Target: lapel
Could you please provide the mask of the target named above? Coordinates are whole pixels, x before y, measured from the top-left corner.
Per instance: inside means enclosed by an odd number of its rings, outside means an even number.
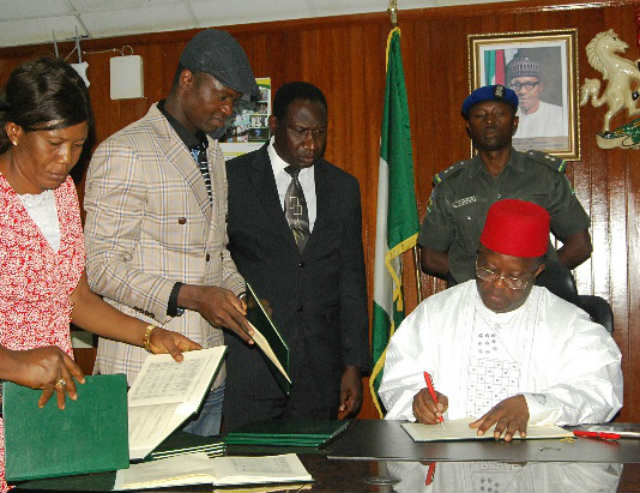
[[[173,129],[167,120],[157,107],[157,104],[153,104],[147,114],[151,126],[154,132],[159,148],[166,158],[167,163],[179,173],[190,187],[197,203],[201,211],[206,218],[208,225],[211,219],[211,208],[207,191],[202,175],[190,152],[186,147],[181,139]]]
[[[268,144],[265,144],[256,154],[253,160],[250,164],[249,179],[255,191],[256,196],[260,202],[264,211],[267,215],[275,231],[279,232],[286,240],[287,244],[298,253],[297,246],[295,242],[279,200],[277,188],[272,168],[267,151]]]
[[[323,229],[330,216],[331,196],[331,190],[326,163],[322,160],[318,160],[314,165],[314,176],[316,196],[316,218],[312,233],[302,254],[307,256],[313,249],[323,235]]]

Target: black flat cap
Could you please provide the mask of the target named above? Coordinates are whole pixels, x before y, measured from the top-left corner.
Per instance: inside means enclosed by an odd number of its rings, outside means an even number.
[[[180,63],[186,68],[194,72],[204,72],[213,76],[226,86],[243,94],[243,99],[257,99],[259,92],[251,66],[245,52],[237,41],[228,32],[212,29],[208,29],[198,33],[187,43],[180,57]]]

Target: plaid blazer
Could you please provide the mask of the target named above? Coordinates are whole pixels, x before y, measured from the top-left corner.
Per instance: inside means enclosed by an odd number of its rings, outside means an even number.
[[[96,150],[91,160],[86,179],[84,205],[86,213],[85,234],[87,260],[86,269],[91,288],[108,302],[127,314],[181,333],[206,347],[224,344],[221,330],[208,323],[199,313],[189,310],[179,317],[171,317],[166,314],[170,293],[176,280],[187,284],[214,285],[224,287],[238,294],[245,290],[244,283],[227,249],[227,181],[223,156],[218,141],[211,140],[207,151],[212,184],[213,205],[211,206],[203,178],[189,150],[154,103],[145,116],[106,139]],[[112,340],[100,338],[95,371],[101,373],[126,373],[130,385],[146,357],[145,349]],[[214,385],[219,385],[225,377],[221,370]]]

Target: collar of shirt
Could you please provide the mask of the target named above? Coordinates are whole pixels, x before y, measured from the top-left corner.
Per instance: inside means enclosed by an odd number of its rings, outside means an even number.
[[[540,302],[540,290],[534,286],[525,302],[517,309],[504,313],[495,313],[485,306],[476,288],[474,303],[474,325],[490,328],[495,332],[504,349],[512,360],[521,364],[527,360],[531,350],[536,331],[536,327],[539,322],[538,317]]]
[[[512,148],[509,160],[508,161],[499,177],[509,173],[510,168],[518,171],[522,171],[524,165],[523,160],[523,155]],[[479,154],[476,154],[470,163],[469,170],[469,175],[472,179],[481,174],[485,174],[491,176],[487,170]]]
[[[280,157],[274,147],[274,137],[271,137],[270,141],[267,147],[267,151],[272,168],[275,181],[278,193],[279,201],[284,211],[284,201],[287,189],[292,179],[285,169],[289,164]],[[298,177],[301,184],[307,205],[310,231],[313,231],[313,227],[315,222],[317,211],[314,170],[315,165],[300,170]]]
[[[191,132],[186,128],[175,118],[165,110],[165,100],[161,100],[158,104],[158,108],[168,121],[172,127],[189,150],[195,147],[202,146],[205,150],[208,146],[208,140],[204,132],[198,130],[195,134]]]
[[[275,138],[271,136],[267,150],[276,182],[278,181],[278,176],[282,174],[287,177],[287,182],[290,181],[291,177],[284,169],[290,165],[280,157],[275,148],[274,144]],[[302,169],[299,174],[299,179],[302,180],[305,175],[313,174],[314,166],[312,166]]]
[[[486,307],[478,291],[476,286],[473,303],[477,314],[486,324],[496,327],[505,328],[511,328],[515,325],[519,325],[516,321],[537,311],[539,292],[535,287],[530,292],[527,298],[523,304],[514,310],[503,313],[496,313]],[[529,330],[530,326],[525,328]]]

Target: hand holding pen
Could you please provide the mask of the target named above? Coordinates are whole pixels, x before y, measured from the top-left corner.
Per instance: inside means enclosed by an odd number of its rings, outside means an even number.
[[[414,397],[413,402],[413,412],[418,422],[428,424],[435,424],[444,422],[442,416],[448,406],[448,399],[445,395],[438,392],[433,388],[433,383],[429,374],[424,372],[426,388],[421,389]]]

